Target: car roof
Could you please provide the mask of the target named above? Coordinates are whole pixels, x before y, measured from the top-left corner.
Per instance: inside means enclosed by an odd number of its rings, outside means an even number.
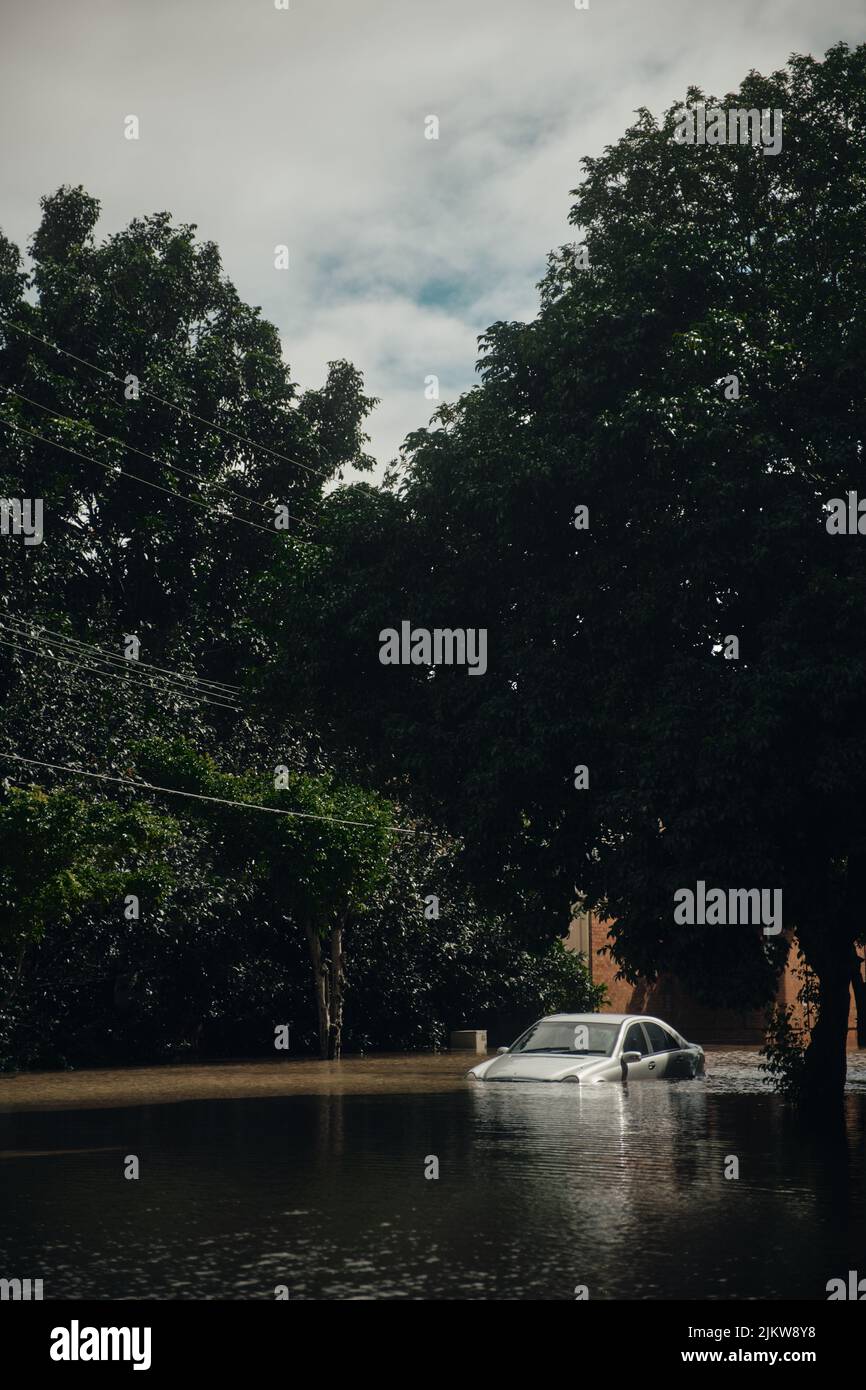
[[[558,1013],[551,1015],[544,1016],[543,1021],[572,1022],[605,1022],[620,1025],[628,1021],[637,1022],[644,1021],[657,1022],[668,1029],[672,1026],[655,1017],[638,1014],[594,1013],[574,1014]]]
[[[583,1022],[604,1022],[620,1024],[628,1018],[637,1018],[637,1015],[632,1015],[608,1013],[558,1013],[544,1016],[544,1021]]]

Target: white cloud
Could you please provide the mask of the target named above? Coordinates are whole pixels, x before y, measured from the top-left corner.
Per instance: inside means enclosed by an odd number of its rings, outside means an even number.
[[[217,242],[237,290],[277,324],[296,380],[317,385],[328,357],[350,357],[367,377],[370,391],[384,398],[370,425],[380,459],[393,457],[405,433],[430,417],[422,379],[435,371],[448,398],[472,383],[478,334],[493,320],[529,316],[547,250],[574,236],[567,224],[568,192],[579,180],[579,161],[618,137],[640,104],[660,112],[694,82],[719,96],[735,87],[750,68],[773,70],[793,51],[820,53],[834,41],[863,39],[862,0],[828,0],[816,7],[794,0],[725,0],[724,5],[697,6],[690,0],[593,0],[585,13],[566,0],[294,0],[288,12],[275,10],[269,0],[78,0],[68,7],[37,0],[5,14],[0,73],[2,228],[22,244],[37,224],[39,196],[65,182],[82,183],[103,202],[103,229],[114,230],[136,215],[165,208]],[[139,143],[122,139],[122,118],[132,112],[142,119]],[[273,247],[283,241],[291,246],[292,270],[273,270]],[[440,117],[440,141],[424,140],[424,116]]]

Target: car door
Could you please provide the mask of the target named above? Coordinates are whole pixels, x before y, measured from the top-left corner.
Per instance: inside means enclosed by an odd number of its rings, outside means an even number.
[[[651,1049],[642,1024],[636,1021],[628,1026],[624,1033],[621,1049],[621,1056],[628,1052],[639,1052],[641,1056],[641,1061],[622,1065],[623,1075],[623,1080],[634,1080],[653,1079],[656,1068],[650,1069],[650,1064],[652,1060]]]
[[[644,1020],[643,1027],[648,1039],[651,1051],[647,1069],[653,1079],[661,1079],[668,1075],[671,1061],[677,1049],[677,1044],[671,1035],[658,1023],[648,1020]]]
[[[665,1073],[667,1080],[677,1080],[692,1079],[703,1071],[702,1055],[699,1049],[689,1044],[681,1038],[674,1036],[668,1028],[661,1029],[667,1041],[668,1050]]]

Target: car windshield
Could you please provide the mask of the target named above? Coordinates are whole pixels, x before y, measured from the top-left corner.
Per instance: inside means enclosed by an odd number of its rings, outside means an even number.
[[[619,1031],[619,1025],[610,1023],[562,1021],[542,1021],[536,1024],[517,1040],[509,1050],[513,1053],[560,1053],[611,1056]]]

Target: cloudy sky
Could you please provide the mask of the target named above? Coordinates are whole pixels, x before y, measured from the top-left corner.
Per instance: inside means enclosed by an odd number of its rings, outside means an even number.
[[[303,387],[320,384],[328,359],[348,356],[364,373],[369,391],[383,399],[370,423],[374,451],[383,463],[394,456],[407,431],[427,421],[434,406],[425,397],[425,377],[437,375],[445,400],[472,383],[479,335],[494,320],[532,317],[547,249],[574,238],[566,219],[581,160],[617,138],[640,104],[660,112],[694,83],[722,97],[752,68],[771,72],[794,51],[820,55],[832,42],[866,40],[864,0],[589,0],[589,10],[576,10],[574,0],[289,0],[289,10],[276,10],[274,0],[0,0],[0,227],[22,245],[38,223],[38,197],[64,183],[82,184],[103,203],[102,232],[118,229],[135,215],[166,209],[217,243],[237,291],[277,325],[293,376]],[[124,139],[124,119],[134,113],[140,120],[140,140]],[[274,246],[289,246],[290,270],[274,269]],[[425,139],[425,120],[436,115],[440,139]]]

